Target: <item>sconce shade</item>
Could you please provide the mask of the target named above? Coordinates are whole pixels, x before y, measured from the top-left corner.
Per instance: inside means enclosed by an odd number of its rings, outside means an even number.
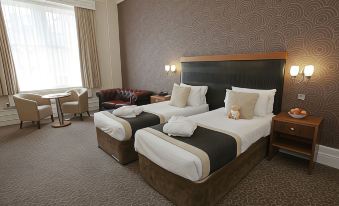
[[[176,66],[175,65],[171,65],[170,70],[171,68],[171,72],[175,72],[176,70]]]
[[[313,75],[314,71],[314,66],[312,65],[307,65],[306,67],[305,65],[304,73],[305,77],[308,77],[309,78]]]
[[[299,66],[291,66],[290,70],[290,74],[292,77],[296,77],[299,73]]]
[[[171,66],[169,65],[165,65],[165,71],[168,72],[170,71]]]

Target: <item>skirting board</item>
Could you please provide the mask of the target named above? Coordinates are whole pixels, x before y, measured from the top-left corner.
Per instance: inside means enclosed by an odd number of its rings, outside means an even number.
[[[321,145],[319,145],[318,155],[317,158],[317,162],[321,164],[325,165],[339,169],[339,149],[335,149],[335,148],[328,147]]]
[[[319,145],[318,156],[317,154],[316,162],[320,164],[321,164],[338,169],[339,169],[339,149],[337,149],[321,145]],[[284,150],[280,150],[281,152],[299,157],[307,159],[306,158],[306,157]]]
[[[11,125],[15,124],[19,124],[20,122],[17,114],[16,109],[7,109],[3,110],[0,110],[0,127],[3,126]],[[98,111],[99,107],[98,98],[89,98],[89,111]],[[53,114],[56,118],[57,114],[56,109],[56,106],[53,102],[52,105]]]

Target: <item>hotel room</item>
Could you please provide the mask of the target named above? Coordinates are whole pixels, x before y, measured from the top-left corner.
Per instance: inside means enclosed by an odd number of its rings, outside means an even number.
[[[339,1],[335,0],[236,0],[0,0],[0,205],[236,205],[339,205]]]

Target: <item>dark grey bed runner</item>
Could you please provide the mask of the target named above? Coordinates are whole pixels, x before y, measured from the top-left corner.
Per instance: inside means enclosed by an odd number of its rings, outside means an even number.
[[[142,112],[139,116],[138,114],[135,118],[128,118],[118,117],[122,119],[123,119],[129,123],[132,131],[132,138],[134,138],[135,132],[140,129],[147,127],[148,127],[162,123],[160,121],[160,117],[157,115],[150,113],[146,112]],[[112,110],[107,110],[111,113],[114,111]]]
[[[210,162],[210,174],[222,167],[237,157],[237,142],[235,138],[227,134],[216,131],[202,127],[198,126],[194,133],[191,137],[183,137],[172,136],[170,137],[185,143],[200,149],[204,151],[208,155]],[[160,124],[151,127],[151,128],[163,133],[163,128],[164,124]]]

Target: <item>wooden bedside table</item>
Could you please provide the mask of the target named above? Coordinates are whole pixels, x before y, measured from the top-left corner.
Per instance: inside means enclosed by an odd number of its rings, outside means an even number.
[[[318,151],[318,148],[316,148],[319,142],[319,128],[322,122],[323,118],[313,116],[309,116],[303,119],[295,119],[289,116],[287,112],[283,112],[272,118],[272,126],[270,140],[269,155],[268,159],[270,160],[278,149],[282,149],[300,154],[309,158],[309,164],[308,171],[310,175],[314,166],[314,161]]]
[[[171,96],[171,95],[162,96],[156,95],[154,95],[150,97],[150,102],[153,103],[161,102],[170,100]]]

